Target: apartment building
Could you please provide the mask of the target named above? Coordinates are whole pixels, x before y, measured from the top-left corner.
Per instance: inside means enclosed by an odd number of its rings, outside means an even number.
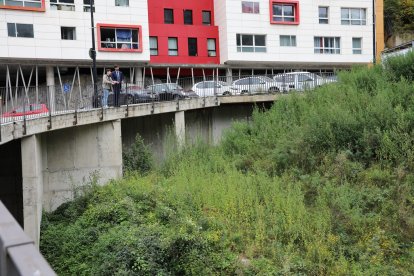
[[[157,70],[160,75],[168,73],[177,74],[178,68],[182,68],[181,74],[189,74],[190,67],[200,74],[202,69],[215,69],[220,74],[229,74],[234,69],[273,69],[280,70],[307,69],[311,70],[347,68],[355,64],[367,64],[373,62],[375,47],[378,53],[383,44],[375,41],[373,3],[376,3],[376,14],[382,14],[383,0],[359,0],[340,1],[336,0],[179,0],[95,0],[94,12],[97,61],[100,70],[116,63],[125,68],[131,81],[141,79]],[[36,72],[48,71],[50,76],[60,68],[59,72],[72,67],[81,67],[84,74],[91,67],[91,61],[88,53],[92,44],[91,29],[90,0],[0,0],[0,76],[9,75],[8,83],[15,79],[10,73],[18,66],[26,67],[36,64]],[[376,28],[378,34],[382,31],[380,17]],[[0,79],[0,86],[4,86],[5,80]],[[26,75],[30,70],[24,69]]]
[[[278,68],[335,68],[348,67],[354,64],[366,64],[373,61],[373,19],[372,0],[350,0],[346,1],[324,0],[299,1],[295,0],[253,0],[249,1],[231,0],[215,0],[216,10],[216,23],[219,27],[221,63],[233,67],[241,66],[245,67],[262,65]]]

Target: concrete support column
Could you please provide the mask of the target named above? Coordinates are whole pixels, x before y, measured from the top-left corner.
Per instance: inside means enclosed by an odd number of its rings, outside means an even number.
[[[48,100],[49,108],[53,113],[55,110],[55,95],[56,91],[55,87],[54,68],[53,66],[47,66],[46,69],[46,82],[48,89]]]
[[[33,136],[26,137],[21,140],[22,168],[22,175],[23,181],[22,185],[23,191],[23,208],[24,230],[29,237],[34,240],[37,247],[39,246],[40,232],[40,228],[42,212],[43,186],[42,163],[42,143],[39,135],[31,135]]]
[[[74,198],[76,191],[81,191],[84,186],[90,184],[92,180],[100,185],[104,185],[110,180],[122,177],[122,145],[121,120],[115,120],[84,126],[79,126],[73,129],[67,129],[50,132],[44,135],[44,156],[48,159],[44,161],[44,185],[43,202],[45,211],[53,211],[63,203]]]
[[[229,84],[231,84],[233,80],[232,74],[232,70],[231,68],[227,68],[226,73],[226,82]]]
[[[140,86],[143,87],[144,87],[144,82],[143,84],[144,79],[143,72],[142,68],[136,67],[135,70],[135,83]]]
[[[175,113],[175,131],[178,144],[179,147],[183,147],[185,144],[185,113],[184,111],[180,111]]]

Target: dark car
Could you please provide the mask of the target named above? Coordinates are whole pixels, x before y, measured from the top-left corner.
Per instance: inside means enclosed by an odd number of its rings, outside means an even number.
[[[157,95],[160,101],[165,101],[181,99],[194,97],[198,97],[198,96],[194,91],[190,90],[191,91],[186,91],[179,85],[175,83],[163,83],[159,84],[156,84],[146,87],[146,90],[148,90]]]
[[[150,90],[141,88],[140,86],[135,86],[127,86],[122,88],[119,98],[119,104],[122,105],[142,103],[146,103],[154,101],[159,101],[158,95]],[[102,93],[99,93],[99,97],[94,97],[93,104],[94,107],[102,107]],[[114,106],[114,93],[110,91],[108,98],[108,106]]]

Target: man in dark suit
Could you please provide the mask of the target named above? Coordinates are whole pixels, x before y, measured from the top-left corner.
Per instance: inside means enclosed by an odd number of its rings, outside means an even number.
[[[114,105],[115,107],[119,107],[120,105],[119,101],[122,84],[124,78],[123,73],[119,70],[119,66],[115,64],[114,69],[115,69],[112,73],[112,80],[114,81],[113,85],[114,99]]]

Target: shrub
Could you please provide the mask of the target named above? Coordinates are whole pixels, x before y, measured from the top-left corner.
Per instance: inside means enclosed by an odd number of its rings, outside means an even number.
[[[150,171],[153,167],[153,157],[150,149],[144,142],[143,138],[137,133],[134,143],[128,148],[124,147],[123,152],[123,163],[124,171],[128,172],[128,171],[132,172],[135,171],[144,174]]]

